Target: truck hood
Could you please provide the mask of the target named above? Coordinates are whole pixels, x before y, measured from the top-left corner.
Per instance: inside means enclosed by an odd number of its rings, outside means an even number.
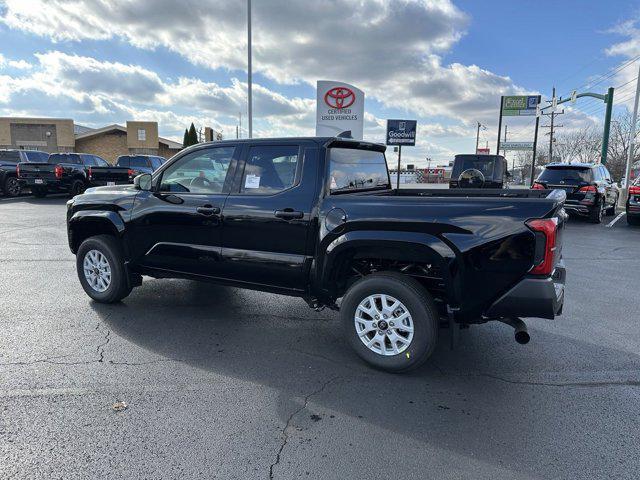
[[[124,194],[124,195],[129,194],[135,197],[138,191],[131,183],[126,185],[105,186],[88,188],[85,192],[85,194],[112,194],[117,193],[121,195]]]

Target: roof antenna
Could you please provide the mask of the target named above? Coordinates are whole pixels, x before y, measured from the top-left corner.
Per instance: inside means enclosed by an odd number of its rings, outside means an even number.
[[[351,130],[346,130],[348,131],[343,131],[336,136],[339,138],[346,138],[353,139]]]

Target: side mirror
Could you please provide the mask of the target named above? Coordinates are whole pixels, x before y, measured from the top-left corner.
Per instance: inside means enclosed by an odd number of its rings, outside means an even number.
[[[146,191],[150,191],[152,188],[152,178],[151,174],[143,173],[135,177],[133,182],[136,189]]]

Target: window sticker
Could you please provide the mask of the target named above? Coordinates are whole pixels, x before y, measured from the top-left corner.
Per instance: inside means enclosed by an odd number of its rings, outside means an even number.
[[[260,188],[260,181],[261,177],[256,175],[250,174],[248,175],[247,175],[245,179],[245,183],[244,187],[247,189],[255,189]]]

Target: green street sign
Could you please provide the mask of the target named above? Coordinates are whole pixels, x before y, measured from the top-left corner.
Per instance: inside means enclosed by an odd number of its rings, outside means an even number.
[[[530,116],[536,114],[537,100],[537,96],[505,96],[504,98],[502,112],[502,116]]]

